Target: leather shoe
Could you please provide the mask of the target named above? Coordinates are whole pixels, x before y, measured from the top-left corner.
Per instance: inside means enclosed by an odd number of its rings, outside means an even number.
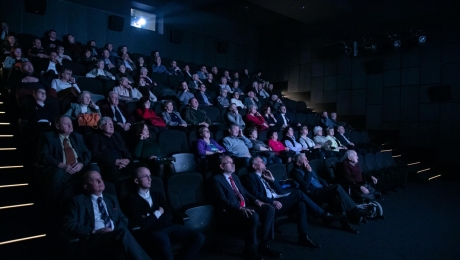
[[[322,219],[326,225],[329,225],[334,222],[337,221],[336,217],[333,215],[327,212],[326,212],[322,215]]]
[[[279,252],[271,249],[269,246],[265,245],[266,246],[260,246],[258,250],[258,254],[269,257],[274,258],[278,258],[282,257],[282,254]]]
[[[359,231],[354,229],[348,224],[342,224],[341,229],[348,232],[355,234],[359,234]]]
[[[315,248],[319,248],[322,246],[319,244],[315,243],[307,236],[305,237],[299,237],[298,244],[298,245],[306,247]]]

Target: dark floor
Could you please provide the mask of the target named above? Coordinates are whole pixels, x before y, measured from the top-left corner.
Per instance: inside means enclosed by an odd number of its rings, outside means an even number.
[[[271,242],[271,247],[283,253],[283,259],[418,259],[460,259],[460,213],[460,182],[451,182],[440,179],[433,179],[428,184],[410,183],[407,190],[401,190],[397,193],[390,193],[390,196],[385,196],[385,200],[380,202],[384,210],[385,220],[368,221],[368,223],[355,226],[360,230],[360,234],[356,235],[338,230],[338,225],[332,228],[323,227],[320,222],[311,224],[309,236],[316,242],[322,244],[322,249],[307,249],[294,245],[297,239],[295,224],[291,223],[285,224],[281,228],[286,235],[281,237],[277,235],[276,240]],[[240,259],[235,255],[224,255],[208,251],[201,253],[200,259]]]

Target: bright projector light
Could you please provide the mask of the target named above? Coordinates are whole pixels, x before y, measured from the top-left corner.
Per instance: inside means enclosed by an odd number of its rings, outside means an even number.
[[[146,24],[146,20],[144,18],[140,18],[138,21],[138,24],[142,26]]]

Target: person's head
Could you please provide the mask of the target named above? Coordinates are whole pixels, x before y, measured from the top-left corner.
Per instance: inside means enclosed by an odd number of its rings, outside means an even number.
[[[108,95],[108,98],[107,98],[110,104],[114,106],[118,106],[119,102],[119,98],[118,93],[114,92],[115,91],[110,91]]]
[[[334,136],[334,128],[330,127],[328,128],[327,129],[327,135],[332,136]]]
[[[323,132],[322,134],[323,130],[321,126],[315,126],[313,130],[314,135],[317,136],[322,136],[323,134]]]
[[[234,78],[237,79],[239,78],[239,73],[238,72],[234,72],[233,75]]]
[[[79,94],[78,99],[80,103],[81,104],[85,105],[89,105],[91,100],[91,93],[88,91],[85,90],[83,91]]]
[[[238,88],[239,86],[239,81],[234,81],[232,84],[232,85],[234,88]]]
[[[262,83],[258,83],[257,86],[259,90],[262,90],[263,88],[263,84]]]
[[[280,113],[282,114],[286,114],[287,110],[285,105],[281,105],[279,109]]]
[[[206,66],[202,66],[200,70],[203,72],[204,72],[208,71],[206,70]]]
[[[278,99],[278,95],[274,94],[271,96],[271,100],[273,101],[277,101]]]
[[[239,95],[240,97],[239,92],[235,91],[234,93],[233,91],[233,98],[236,98],[234,99],[239,100]]]
[[[212,73],[208,73],[207,75],[207,79],[210,81],[214,80],[213,79],[213,74]]]
[[[250,159],[249,164],[252,168],[253,168],[255,172],[261,173],[266,170],[266,166],[264,161],[262,160],[260,156],[254,156]]]
[[[68,34],[66,37],[67,41],[72,44],[75,43],[75,38],[72,34]]]
[[[27,61],[21,63],[21,72],[26,74],[30,74],[29,75],[33,73],[34,72],[34,68],[31,62]]]
[[[94,40],[90,40],[89,42],[89,46],[93,48],[97,47],[96,46],[96,42]]]
[[[177,62],[173,60],[171,63],[171,67],[176,68],[177,66]]]
[[[206,92],[206,88],[205,84],[201,84],[199,87],[199,89],[201,93],[205,93]]]
[[[189,101],[189,106],[194,109],[197,109],[199,105],[199,103],[196,98],[191,98]]]
[[[192,80],[195,81],[199,81],[199,77],[198,74],[193,74],[192,76]]]
[[[229,76],[229,71],[227,70],[224,71],[224,75],[227,79]]]
[[[257,114],[257,106],[255,105],[249,105],[248,108],[248,113],[252,114],[253,116],[256,112]]]
[[[138,61],[139,64],[144,64],[144,62],[145,62],[143,57],[141,57],[143,56],[139,57],[137,61]]]
[[[124,74],[126,71],[126,66],[124,64],[120,64],[118,67],[118,71]]]
[[[109,52],[113,50],[113,45],[111,43],[107,43],[105,46],[105,47]]]
[[[128,50],[127,46],[121,46],[121,53],[123,53],[124,54],[128,52]]]
[[[103,53],[103,57],[107,59],[110,57],[110,53],[108,49],[104,49],[102,55]]]
[[[83,176],[84,183],[83,188],[90,194],[97,195],[95,196],[100,196],[105,189],[105,185],[99,172],[95,171],[87,171]]]
[[[119,81],[120,86],[125,87],[125,88],[129,85],[129,81],[127,77],[121,77]]]
[[[271,82],[268,86],[269,91],[270,90],[273,90],[274,87],[272,83]]]
[[[209,139],[210,137],[210,132],[208,128],[209,127],[201,127],[199,130],[199,135],[204,139]]]
[[[323,117],[328,117],[328,115],[327,111],[324,111],[322,114]]]
[[[41,40],[37,38],[35,40],[34,38],[33,44],[36,48],[40,49],[42,47],[41,42]]]
[[[294,161],[295,167],[303,168],[306,165],[308,165],[308,160],[304,153],[299,153],[294,156]]]
[[[60,115],[62,116],[57,117],[55,121],[55,126],[59,133],[60,134],[64,136],[66,136],[70,135],[73,131],[73,125],[70,117],[65,115]]]
[[[18,47],[14,47],[11,52],[11,56],[15,58],[21,58],[22,56],[22,49]]]
[[[252,86],[254,89],[258,89],[258,82],[254,81],[252,84]]]
[[[180,86],[181,90],[186,91],[184,90],[188,90],[188,86],[186,81],[182,81],[180,84]]]
[[[87,58],[87,59],[91,57],[91,51],[89,49],[85,49],[84,53],[84,57]]]
[[[63,55],[65,50],[64,51],[64,47],[62,46],[58,46],[57,48],[57,52],[59,55]]]
[[[98,60],[97,64],[97,68],[100,70],[104,70],[105,62],[104,60]]]
[[[271,114],[271,107],[269,106],[265,106],[262,111],[263,113],[267,115]]]
[[[123,61],[125,61],[129,59],[129,57],[128,53],[123,53],[122,58]]]
[[[249,74],[248,69],[245,69],[243,70],[244,74]]]
[[[98,126],[105,135],[111,136],[114,132],[114,127],[113,120],[109,117],[102,117],[98,122]]]
[[[229,111],[230,111],[234,112],[238,110],[237,107],[238,106],[234,103],[232,103],[229,107]]]
[[[337,132],[342,135],[345,133],[345,128],[342,126],[338,126],[337,128]],[[331,115],[332,117],[332,114]]]
[[[141,108],[145,108],[146,107],[150,108],[150,100],[148,96],[144,96],[140,98],[138,102],[138,106]]]
[[[134,182],[137,186],[138,188],[142,190],[146,190],[150,189],[151,185],[151,174],[149,169],[145,167],[140,167],[136,169],[135,168],[134,177]]]
[[[255,74],[260,77],[262,73],[260,72],[262,71],[259,71]]]
[[[219,165],[221,169],[222,169],[224,173],[229,174],[233,173],[235,170],[235,163],[234,163],[232,158],[231,157],[227,155],[224,155],[219,158]]]
[[[145,86],[146,85],[146,81],[144,77],[140,77],[138,83],[139,86]]]
[[[59,74],[59,77],[61,80],[66,82],[70,80],[72,76],[72,70],[65,68],[61,70]]]
[[[346,158],[351,162],[356,163],[358,162],[358,156],[356,152],[357,151],[351,150],[347,150],[347,152],[345,154]]]
[[[1,30],[4,31],[8,31],[9,28],[8,27],[7,23],[3,21],[1,23]]]
[[[165,111],[169,112],[173,111],[173,104],[171,100],[166,101],[164,103],[164,107]]]
[[[161,57],[159,56],[155,58],[155,62],[159,65],[161,64]]]
[[[54,30],[50,30],[49,32],[48,30],[48,35],[50,39],[55,40],[56,38],[56,31]]]
[[[301,128],[301,132],[300,130],[302,136],[307,136],[308,135],[308,131],[309,131],[307,126],[302,126]]]
[[[49,57],[50,61],[56,63],[57,61],[57,52],[55,51],[51,51]]]
[[[294,136],[294,129],[290,126],[286,127],[283,131],[283,135],[288,137],[293,138]]]
[[[223,77],[221,77],[220,81],[222,85],[227,85],[227,78]]]
[[[332,112],[331,114],[330,112],[330,117],[331,119],[336,120],[337,118],[337,113],[336,112]]]
[[[278,141],[278,132],[272,129],[270,129],[267,134],[268,138],[276,141],[277,139]]]
[[[135,137],[140,137],[142,135],[148,137],[146,138],[150,137],[150,132],[148,126],[145,124],[136,124],[134,130]]]
[[[247,95],[249,96],[247,97],[254,98],[255,96],[255,95],[253,91],[249,91]]]
[[[258,137],[258,132],[256,127],[250,127],[245,130],[247,136],[251,139],[256,140]]]
[[[160,57],[159,51],[158,50],[154,50],[153,52],[152,50],[152,56],[155,57]]]
[[[34,89],[33,95],[37,103],[38,102],[43,103],[46,99],[46,90],[43,88],[39,88],[35,90]]]
[[[185,65],[184,68],[185,71],[190,71],[190,69],[189,65]]]
[[[217,74],[218,72],[218,68],[215,66],[214,65],[211,69],[212,73]]]
[[[232,124],[234,125],[230,126],[229,130],[229,134],[234,137],[237,137],[239,135],[240,129],[238,125]]]
[[[225,98],[226,96],[227,98],[227,90],[225,89],[221,89],[220,92],[220,96]]]
[[[142,67],[140,70],[140,74],[143,76],[147,76],[148,72],[148,69],[146,67]]]

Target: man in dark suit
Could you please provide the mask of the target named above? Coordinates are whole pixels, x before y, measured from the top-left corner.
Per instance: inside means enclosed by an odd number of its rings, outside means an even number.
[[[119,97],[117,93],[113,91],[110,91],[107,98],[108,104],[101,105],[101,114],[102,116],[111,118],[113,121],[115,126],[115,130],[116,130],[123,134],[130,130],[131,126],[134,122],[134,118],[127,110],[123,105],[119,103]]]
[[[285,130],[283,129],[289,126],[296,128],[300,127],[302,125],[301,124],[296,122],[295,117],[292,113],[288,113],[285,105],[283,104],[279,106],[279,113],[276,114],[275,117],[277,121],[277,123],[276,128],[279,130]]]
[[[117,183],[119,177],[130,163],[132,157],[125,145],[124,141],[119,133],[115,132],[113,122],[110,117],[103,117],[98,121],[99,132],[89,137],[89,145],[93,155],[93,159],[97,162],[105,179],[109,180],[114,183]]]
[[[363,148],[360,147],[349,140],[345,135],[345,130],[344,126],[338,126],[334,136],[336,137],[341,144],[346,146],[348,150],[354,150],[358,153],[364,156],[367,152],[367,150]]]
[[[211,180],[211,192],[214,203],[217,210],[218,218],[222,220],[224,225],[233,229],[240,229],[245,234],[246,242],[244,256],[249,259],[262,259],[261,255],[278,258],[281,257],[281,253],[273,250],[268,247],[268,240],[273,237],[274,225],[275,208],[269,204],[259,200],[244,189],[235,173],[235,165],[231,157],[225,155],[220,158],[219,163],[223,173],[215,175]],[[259,245],[257,249],[257,226],[260,218],[262,235]]]
[[[56,51],[52,51],[49,55],[49,59],[42,59],[38,65],[36,71],[42,74],[46,80],[51,81],[54,79],[58,78],[58,76],[63,67],[63,66],[57,59],[57,53]]]
[[[260,103],[259,99],[255,96],[254,91],[253,92],[252,90],[247,93],[247,97],[244,99],[243,104],[245,107],[249,107],[251,105],[256,105],[259,109],[260,107]]]
[[[84,188],[88,193],[73,197],[68,211],[65,216],[64,229],[69,234],[79,236],[86,247],[87,258],[96,259],[110,259],[109,253],[113,259],[120,256],[119,251],[128,259],[137,259],[142,260],[147,259],[151,259],[139,245],[127,228],[128,220],[121,210],[118,202],[116,196],[103,193],[105,186],[100,174],[96,171],[89,171],[84,176]]]
[[[211,106],[213,105],[211,101],[212,100],[210,96],[206,93],[207,87],[204,85],[206,84],[201,84],[199,88],[199,92],[196,93],[195,96],[198,102],[200,107],[207,106]]]
[[[243,180],[243,184],[247,191],[259,200],[274,206],[276,210],[276,214],[284,214],[291,210],[296,209],[298,219],[297,226],[299,237],[298,244],[307,247],[318,248],[322,245],[317,244],[310,240],[307,234],[307,208],[312,211],[315,216],[323,218],[328,224],[335,220],[334,216],[328,213],[321,208],[300,190],[295,190],[289,193],[285,193],[275,179],[270,171],[266,169],[265,163],[258,155],[251,158],[249,165],[254,169],[254,172],[247,174]]]
[[[64,189],[69,183],[72,177],[77,175],[88,169],[91,158],[91,153],[86,146],[81,135],[73,132],[73,126],[70,117],[64,115],[59,117],[55,121],[55,125],[58,131],[46,133],[40,141],[39,148],[39,160],[45,167],[44,172],[47,176],[49,188],[47,189],[50,193],[50,199],[55,202],[60,198],[63,193]]]
[[[327,182],[318,176],[312,169],[304,153],[299,153],[294,158],[294,169],[290,172],[290,176],[299,184],[300,190],[317,202],[323,202],[325,201],[334,203],[338,200],[340,201],[340,205],[334,205],[338,208],[340,208],[340,215],[339,219],[342,225],[341,228],[352,233],[358,234],[359,232],[351,227],[347,218],[347,213],[359,217],[367,216],[367,211],[357,207],[356,203],[350,197],[339,184],[327,184]]]
[[[183,245],[183,249],[181,253],[183,259],[196,259],[200,249],[204,243],[205,237],[201,233],[189,229],[183,226],[172,223],[172,214],[167,204],[163,194],[155,190],[151,189],[151,175],[150,170],[144,167],[140,167],[135,170],[134,177],[134,182],[138,188],[129,198],[128,202],[130,210],[128,215],[133,222],[140,225],[142,233],[142,242],[145,248],[151,249],[151,255],[158,259],[173,260],[174,258],[171,245],[171,242],[177,242]]]

